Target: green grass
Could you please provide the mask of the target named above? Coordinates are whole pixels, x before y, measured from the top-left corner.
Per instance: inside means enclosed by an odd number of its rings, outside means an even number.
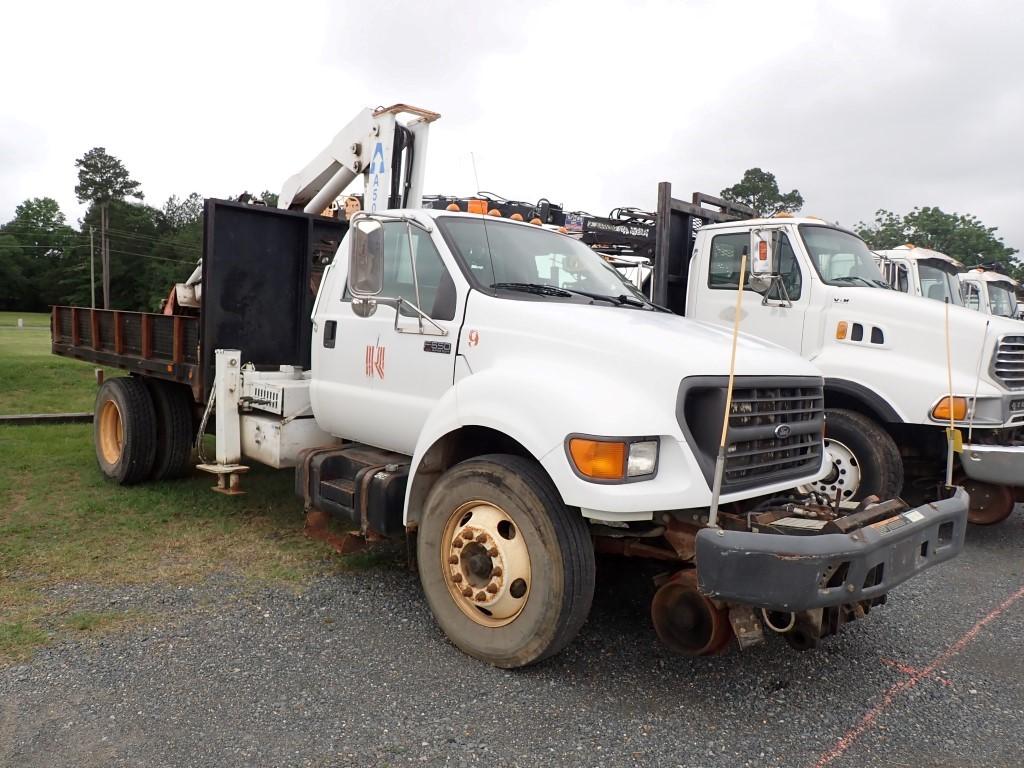
[[[246,496],[228,497],[210,491],[214,478],[198,471],[179,481],[122,487],[104,478],[96,464],[91,425],[0,426],[0,664],[26,658],[36,646],[78,633],[113,631],[140,620],[124,614],[93,614],[70,598],[56,600],[53,588],[63,583],[124,584],[192,582],[223,571],[253,583],[271,583],[299,588],[311,575],[375,566],[394,559],[394,553],[360,555],[343,560],[324,544],[304,538],[302,502],[293,495],[294,473],[256,466],[241,480]],[[44,330],[17,330],[6,324],[19,313],[0,313],[0,413],[90,410],[95,389],[90,365],[49,355],[49,334]],[[22,315],[28,321],[46,323],[45,316]]]
[[[92,410],[96,390],[94,365],[53,355],[50,350],[49,315],[35,313],[0,312],[0,415],[32,413],[86,412]],[[17,318],[24,318],[25,327],[20,330],[17,326]],[[110,370],[108,375],[117,375],[117,371]]]

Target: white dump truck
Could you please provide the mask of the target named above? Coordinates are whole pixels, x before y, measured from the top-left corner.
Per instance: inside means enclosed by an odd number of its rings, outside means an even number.
[[[281,202],[308,210],[279,210],[208,200],[199,315],[152,315],[59,307],[53,311],[54,352],[127,369],[133,375],[106,380],[97,396],[94,434],[98,464],[106,476],[126,484],[189,471],[191,443],[208,428],[216,433],[216,458],[200,467],[217,475],[222,493],[244,492],[244,471],[254,463],[292,470],[311,530],[323,533],[327,516],[350,524],[348,536],[324,535],[342,550],[387,537],[409,537],[427,601],[442,630],[466,653],[501,667],[517,667],[538,661],[563,649],[585,622],[595,587],[595,552],[657,560],[666,567],[651,608],[656,631],[670,646],[690,654],[718,653],[734,639],[744,647],[778,631],[796,648],[807,648],[884,601],[891,587],[957,554],[962,547],[968,502],[962,489],[914,509],[894,498],[851,502],[814,490],[832,469],[823,447],[825,394],[819,370],[797,354],[743,335],[737,341],[733,372],[731,332],[657,308],[590,249],[571,237],[532,224],[419,207],[419,167],[432,114],[417,109],[407,124],[397,119],[408,107],[365,112],[287,187]],[[365,175],[367,209],[347,222],[317,215],[354,177]]]

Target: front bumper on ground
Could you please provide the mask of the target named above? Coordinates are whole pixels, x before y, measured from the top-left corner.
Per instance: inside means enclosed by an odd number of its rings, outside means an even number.
[[[709,597],[773,610],[796,612],[877,598],[925,569],[955,557],[963,547],[969,501],[967,493],[959,487],[951,498],[923,505],[848,533],[832,533],[805,536],[710,529],[699,530],[696,539],[696,563],[700,591]]]
[[[960,462],[967,476],[976,481],[998,485],[1019,486],[1024,485],[1024,446],[1005,446],[972,444],[963,446],[963,450],[960,456]]]

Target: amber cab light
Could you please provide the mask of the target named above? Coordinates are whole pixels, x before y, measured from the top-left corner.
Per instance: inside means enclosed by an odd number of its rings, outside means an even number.
[[[950,396],[942,398],[932,411],[932,417],[937,420],[946,421],[950,420]],[[967,413],[967,398],[955,396],[952,399],[952,418],[957,421],[965,420]]]
[[[488,210],[488,204],[486,200],[470,199],[467,205],[467,212],[474,214],[486,214]]]
[[[586,438],[571,438],[569,442],[569,451],[576,469],[586,477],[599,480],[621,480],[625,478],[626,468],[627,446],[625,442],[588,439]]]

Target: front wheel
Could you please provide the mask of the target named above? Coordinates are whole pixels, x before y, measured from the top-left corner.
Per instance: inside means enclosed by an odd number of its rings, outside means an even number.
[[[830,474],[812,484],[813,489],[831,499],[860,500],[872,495],[884,500],[898,497],[902,490],[904,476],[902,459],[894,440],[871,419],[859,413],[843,409],[828,409],[826,415],[824,447],[831,466]]]
[[[589,613],[594,591],[595,561],[587,524],[580,514],[567,508],[549,478],[536,463],[516,456],[494,454],[459,463],[441,477],[428,496],[417,533],[417,558],[421,582],[429,605],[441,629],[463,652],[499,667],[514,668],[532,664],[557,653],[575,637]]]

